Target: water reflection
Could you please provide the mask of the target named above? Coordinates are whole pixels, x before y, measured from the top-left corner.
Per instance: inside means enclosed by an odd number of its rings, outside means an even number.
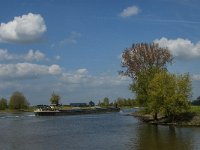
[[[190,128],[189,127],[190,130],[187,130],[187,128],[177,128],[173,126],[163,126],[149,125],[145,124],[139,126],[137,132],[137,137],[138,137],[132,149],[143,150],[188,150],[197,149],[197,146],[195,149],[194,144],[194,135],[193,135],[186,131],[189,131],[192,129]]]
[[[0,114],[0,149],[7,150],[36,150],[44,149],[53,150],[57,149],[62,150],[68,149],[77,150],[92,150],[96,149],[111,150],[111,149],[118,150],[194,150],[200,149],[200,128],[182,128],[163,126],[148,125],[140,122],[135,118],[131,116],[128,116],[124,113],[117,113],[93,115],[68,116],[48,117],[36,117],[32,114],[25,113],[23,114]]]

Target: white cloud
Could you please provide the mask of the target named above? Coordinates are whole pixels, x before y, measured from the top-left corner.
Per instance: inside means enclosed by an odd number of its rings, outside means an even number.
[[[57,42],[58,43],[53,43],[49,46],[53,49],[65,46],[66,45],[76,45],[78,43],[78,39],[82,36],[81,33],[73,31],[67,36],[67,37],[62,40]]]
[[[63,73],[63,74],[61,78],[62,81],[67,83],[70,84],[78,84],[80,87],[81,85],[84,86],[85,84],[89,87],[104,86],[114,86],[124,84],[130,83],[131,80],[129,78],[122,76],[114,76],[104,75],[94,76],[90,75],[87,69],[78,69],[78,70],[72,73]]]
[[[27,63],[18,63],[16,64],[0,64],[0,78],[2,78],[11,79],[9,78],[15,79],[22,78],[20,79],[38,78],[44,75],[53,75],[60,74],[62,70],[60,67],[61,66],[55,65],[56,64],[50,66],[42,65]]]
[[[192,76],[192,80],[196,81],[200,81],[200,74],[193,74]]]
[[[160,38],[162,39],[157,39],[153,42],[160,44],[158,45],[162,47],[167,47],[175,57],[177,57],[181,59],[187,59],[200,58],[200,41],[195,44],[190,41],[191,40],[179,38],[172,40],[174,39],[168,39],[164,37]]]
[[[57,92],[61,97],[61,102],[64,104],[68,104],[72,100],[88,102],[89,100],[93,100],[97,102],[101,99],[106,96],[113,100],[119,97],[131,97],[134,95],[128,90],[128,86],[131,81],[129,78],[125,77],[109,75],[105,74],[97,75],[98,76],[89,74],[88,70],[84,68],[78,69],[72,72],[70,71],[65,72],[57,65],[49,65],[51,66],[33,64],[27,63],[20,63],[16,64],[0,64],[0,78],[1,82],[0,86],[1,92],[3,97],[8,97],[13,91],[18,90],[22,92],[26,95],[28,99],[31,104],[49,104],[49,97],[53,91]]]
[[[63,40],[61,41],[60,41],[59,45],[62,46],[66,44],[77,44],[78,40],[77,42],[78,38],[82,37],[81,36],[81,34],[77,32],[73,32],[75,31],[71,32],[69,36]]]
[[[10,61],[16,60],[19,61],[37,61],[44,60],[45,56],[46,55],[38,50],[29,50],[27,54],[15,54],[9,53],[7,49],[0,49],[0,61],[5,61],[3,60]]]
[[[0,60],[10,60],[14,59],[14,56],[8,53],[8,50],[4,49],[0,49]]]
[[[118,15],[123,18],[124,18],[132,16],[137,15],[140,11],[139,7],[135,6],[131,6],[126,8]]]
[[[29,13],[26,15],[19,16],[13,18],[15,19],[7,23],[1,23],[0,28],[0,42],[19,43],[30,43],[35,42],[41,39],[42,35],[46,32],[47,29],[44,20],[40,14],[35,14]]]
[[[62,77],[61,78],[62,81],[72,84],[81,84],[89,81],[90,80],[90,76],[86,73],[88,73],[87,69],[79,69],[77,70],[73,73],[63,73]]]
[[[34,50],[29,50],[28,54],[25,56],[25,60],[30,61],[36,60],[37,61],[43,60],[45,57],[45,55],[43,53],[38,50],[37,49],[34,53]]]
[[[59,74],[60,74],[62,70],[59,65],[54,65],[56,64],[52,65],[48,67],[48,71],[49,73],[54,75]]]
[[[88,70],[84,68],[80,69],[79,68],[76,72],[78,73],[76,74],[87,74],[88,72]]]
[[[62,57],[58,55],[53,58],[56,60],[60,60],[61,58]]]

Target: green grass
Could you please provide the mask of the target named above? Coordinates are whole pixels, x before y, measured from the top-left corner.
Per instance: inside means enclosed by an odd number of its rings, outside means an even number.
[[[35,110],[33,109],[35,108],[31,107],[27,109],[10,109],[8,108],[4,110],[0,110],[0,113],[12,113],[25,112],[32,112]]]
[[[194,112],[200,114],[200,106],[191,106],[191,112]]]

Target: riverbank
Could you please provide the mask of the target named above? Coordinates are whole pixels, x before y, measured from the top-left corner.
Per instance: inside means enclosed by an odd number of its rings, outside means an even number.
[[[34,112],[34,108],[31,108],[27,109],[10,109],[0,110],[0,113],[15,113],[28,112]]]
[[[137,111],[131,114],[132,115],[137,118],[143,122],[150,124],[157,125],[166,125],[183,126],[193,126],[200,127],[200,114],[199,112],[195,112],[193,108],[192,108],[190,112],[184,113],[177,116],[172,120],[171,118],[160,116],[158,116],[158,120],[154,120],[153,117],[153,115],[149,114],[143,114],[145,113],[141,111]]]

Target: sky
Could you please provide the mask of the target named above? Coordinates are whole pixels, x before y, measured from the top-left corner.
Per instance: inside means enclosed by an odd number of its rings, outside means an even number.
[[[174,56],[174,60],[172,65],[168,66],[169,71],[176,74],[189,73],[192,79],[193,93],[193,99],[199,96],[200,82],[200,71],[199,67],[200,61],[200,1],[196,0],[95,0],[19,0],[1,0],[0,5],[0,96],[9,99],[12,93],[16,91],[22,92],[26,97],[31,105],[42,104],[48,104],[52,93],[54,92],[61,96],[61,104],[68,104],[72,102],[88,102],[91,100],[96,103],[106,97],[113,101],[119,97],[130,98],[134,98],[134,94],[128,89],[132,79],[118,75],[118,71],[122,70],[121,65],[121,55],[124,50],[132,46],[132,44],[144,42],[149,43],[156,42],[162,47],[167,47]]]

